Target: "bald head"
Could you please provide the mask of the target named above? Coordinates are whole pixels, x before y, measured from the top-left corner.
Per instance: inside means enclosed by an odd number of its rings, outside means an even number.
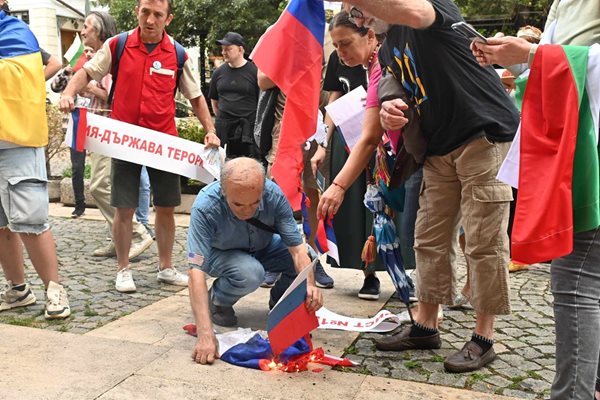
[[[246,157],[240,157],[227,161],[222,168],[220,178],[222,187],[225,188],[229,186],[244,187],[251,187],[255,188],[260,185],[261,189],[264,185],[265,175],[264,169],[261,163],[254,159]]]
[[[262,164],[251,158],[241,157],[226,162],[221,171],[221,188],[229,207],[233,213],[238,219],[245,220],[253,217],[261,201],[264,187],[265,177],[265,173]]]

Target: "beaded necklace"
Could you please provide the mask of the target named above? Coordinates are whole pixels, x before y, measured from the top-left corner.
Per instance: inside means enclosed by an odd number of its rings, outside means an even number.
[[[377,44],[375,48],[369,57],[367,64],[367,71],[371,72],[370,71],[372,66],[372,63],[376,56],[380,47],[380,44]]]

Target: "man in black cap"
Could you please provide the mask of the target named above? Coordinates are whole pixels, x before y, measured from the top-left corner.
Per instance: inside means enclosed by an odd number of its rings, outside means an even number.
[[[222,53],[225,63],[216,69],[211,79],[209,94],[213,110],[216,116],[215,128],[223,146],[227,143],[227,157],[232,158],[244,156],[260,159],[260,153],[254,141],[253,134],[259,90],[257,82],[257,69],[255,65],[244,58],[245,44],[243,37],[235,32],[228,32],[223,39],[215,41],[222,47]]]

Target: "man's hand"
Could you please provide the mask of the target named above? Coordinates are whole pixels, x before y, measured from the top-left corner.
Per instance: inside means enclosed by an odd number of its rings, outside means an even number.
[[[317,171],[320,167],[324,161],[326,156],[326,149],[319,145],[310,161],[311,163],[311,169],[314,177],[316,177]]]
[[[474,41],[471,45],[471,49],[478,63],[482,66],[486,66],[494,64],[502,65],[506,67],[517,64],[526,63],[528,60],[530,49],[535,45],[523,39],[511,36],[488,38],[486,43]]]
[[[62,94],[60,98],[58,105],[59,108],[61,112],[66,113],[71,112],[75,107],[74,98],[71,96]]]
[[[218,148],[220,146],[221,142],[215,132],[210,132],[210,131],[205,135],[204,140],[204,145],[209,148],[214,147],[214,148]]]
[[[323,303],[323,297],[321,291],[316,287],[312,285],[308,285],[307,287],[306,306],[307,310],[312,313],[316,311],[322,307]]]
[[[404,101],[400,99],[392,99],[394,100],[389,100],[382,103],[380,113],[380,121],[383,128],[387,130],[399,130],[403,127],[408,123],[408,119],[404,115],[403,111],[408,109],[408,105]]]
[[[202,333],[198,332],[198,339],[192,353],[192,358],[196,363],[205,364],[211,364],[220,357],[218,350],[219,345],[215,335],[212,331]]]

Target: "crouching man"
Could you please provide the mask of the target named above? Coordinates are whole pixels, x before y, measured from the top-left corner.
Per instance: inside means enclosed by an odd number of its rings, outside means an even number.
[[[311,262],[307,247],[303,242],[294,219],[292,210],[283,193],[275,183],[265,179],[265,173],[261,164],[254,159],[242,157],[226,162],[222,170],[220,181],[208,185],[199,194],[192,208],[188,237],[188,251],[190,267],[189,280],[190,300],[198,331],[198,340],[192,355],[195,361],[201,363],[212,363],[218,356],[218,344],[213,331],[212,323],[222,326],[235,326],[238,321],[232,306],[242,297],[256,290],[262,284],[266,272],[281,272],[281,277],[270,291],[269,308],[273,307],[289,286],[299,271],[309,266]],[[310,273],[305,307],[312,313],[322,306],[323,301],[321,293],[314,283],[314,275]],[[216,278],[208,291],[205,274]]]

